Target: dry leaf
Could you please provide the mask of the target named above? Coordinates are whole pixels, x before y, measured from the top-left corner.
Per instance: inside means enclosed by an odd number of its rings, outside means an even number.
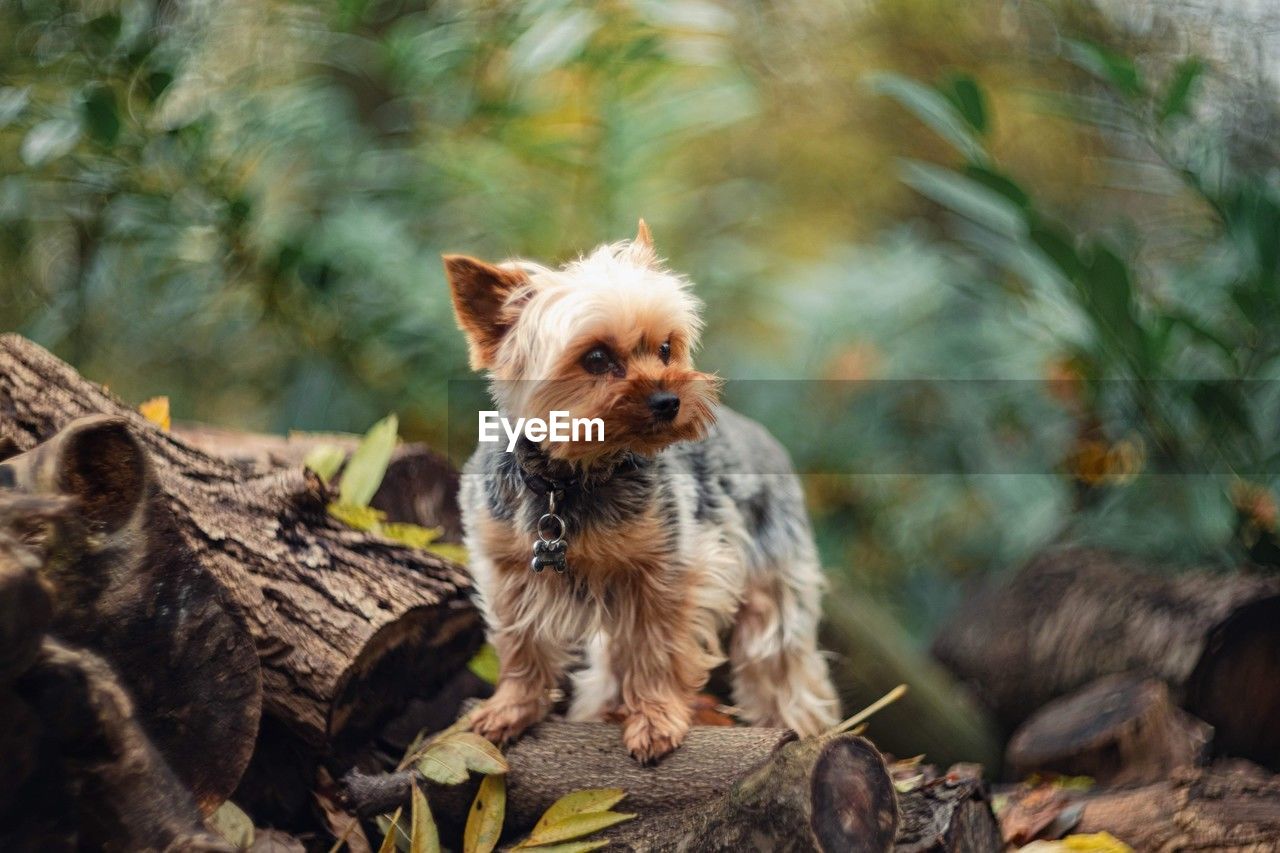
[[[467,768],[472,771],[489,775],[506,773],[509,769],[509,764],[499,749],[486,739],[469,731],[456,731],[441,737],[436,743],[454,750],[462,756]]]
[[[1023,853],[1083,853],[1135,853],[1130,846],[1106,832],[1072,835],[1057,841],[1037,841],[1020,848]]]
[[[626,796],[622,789],[591,789],[570,793],[560,798],[545,812],[528,837],[518,845],[516,849],[536,848],[543,850],[542,846],[572,841],[627,820],[633,819],[636,815],[613,812],[609,810]]]
[[[251,818],[232,801],[227,800],[213,813],[208,822],[210,827],[230,843],[240,849],[245,849],[251,846],[254,840],[255,830]]]
[[[171,427],[170,406],[169,398],[165,396],[158,396],[145,401],[138,407],[138,411],[149,421],[156,425],[164,432],[169,432]]]
[[[425,796],[420,787],[416,783],[412,789],[411,829],[410,853],[440,853],[441,849],[438,835],[438,831]]]
[[[487,775],[482,781],[474,800],[469,814],[464,832],[463,845],[463,853],[491,853],[499,841],[505,816],[506,790],[505,775]]]
[[[1021,796],[1012,795],[1000,814],[1001,831],[1006,843],[1016,845],[1025,845],[1039,837],[1058,817],[1068,804],[1067,799],[1061,791],[1050,786],[1040,786]]]
[[[399,820],[402,813],[402,809],[397,809],[390,819],[379,818],[378,822],[380,826],[385,822],[387,824],[384,830],[384,837],[377,853],[392,853],[397,849],[396,840],[397,834],[401,832],[399,825]]]
[[[417,768],[426,778],[443,785],[455,785],[466,781],[469,775],[464,755],[447,744],[436,741],[429,745],[417,762]]]

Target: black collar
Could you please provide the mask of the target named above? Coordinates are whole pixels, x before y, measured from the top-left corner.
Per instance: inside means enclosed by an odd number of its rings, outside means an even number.
[[[536,444],[525,438],[520,438],[514,452],[515,469],[526,488],[540,498],[553,493],[560,499],[602,485],[617,475],[630,472],[639,468],[641,463],[634,454],[627,452],[616,457],[584,469],[563,460],[552,459]]]

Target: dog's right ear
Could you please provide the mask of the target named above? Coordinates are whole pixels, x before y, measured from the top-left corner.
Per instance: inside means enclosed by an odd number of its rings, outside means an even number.
[[[458,255],[445,255],[443,259],[459,326],[467,336],[471,366],[478,371],[492,366],[501,340],[510,328],[510,319],[504,315],[503,308],[512,292],[527,282],[527,277],[521,272],[492,265],[470,257]]]

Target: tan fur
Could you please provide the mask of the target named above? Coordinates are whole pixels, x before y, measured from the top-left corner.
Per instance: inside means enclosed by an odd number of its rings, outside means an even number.
[[[551,691],[583,653],[588,666],[576,674],[572,719],[622,718],[625,745],[641,761],[655,760],[678,746],[690,728],[692,699],[724,656],[719,637],[732,628],[731,658],[738,701],[750,722],[791,726],[803,734],[816,734],[835,720],[835,699],[814,640],[822,581],[810,539],[800,536],[794,565],[751,568],[752,545],[740,519],[732,528],[689,531],[675,552],[669,534],[673,518],[661,518],[655,501],[624,525],[586,527],[569,535],[569,574],[529,571],[532,531],[525,516],[499,520],[464,478],[464,509],[472,572],[501,667],[495,694],[474,714],[473,729],[494,741],[510,740],[549,711]],[[494,398],[507,416],[544,418],[553,410],[605,421],[605,441],[543,445],[546,455],[587,467],[622,450],[652,455],[672,443],[702,438],[713,420],[719,381],[692,367],[701,321],[687,282],[663,269],[642,221],[636,241],[604,248],[557,271],[522,261],[496,265],[456,257],[446,261],[459,318],[477,364],[489,372]],[[582,356],[605,345],[623,367],[621,375],[589,375],[582,366]],[[647,401],[657,389],[678,394],[681,406],[674,421],[656,423]],[[664,341],[671,344],[667,364],[657,354]]]

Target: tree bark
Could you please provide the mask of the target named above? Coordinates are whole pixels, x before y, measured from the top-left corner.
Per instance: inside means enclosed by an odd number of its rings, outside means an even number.
[[[1024,778],[1035,772],[1049,771],[1069,775],[1091,777],[1100,786],[1128,786],[1154,783],[1167,779],[1175,769],[1203,764],[1213,728],[1172,705],[1167,686],[1159,680],[1120,675],[1101,678],[1078,692],[1050,702],[1025,722],[1011,738],[1007,751],[1007,764],[1015,778]]]
[[[1220,853],[1274,853],[1280,846],[1280,779],[1245,761],[1223,761],[1209,768],[1184,769],[1176,772],[1171,780],[1139,788],[1102,792],[1084,797],[1082,819],[1072,832],[1085,833],[1108,832],[1143,853],[1172,853],[1176,851],[1211,850]]]
[[[457,497],[459,475],[447,459],[422,443],[405,443],[396,447],[382,481],[370,505],[386,513],[389,521],[412,523],[442,530],[441,542],[461,542],[461,520]],[[194,447],[216,457],[223,458],[249,471],[301,465],[311,450],[322,445],[336,445],[351,454],[359,444],[359,437],[347,434],[295,433],[285,436],[252,433],[193,423],[174,424],[174,434]]]
[[[5,770],[0,776],[0,849],[53,851],[86,849],[227,851],[232,848],[206,833],[191,793],[172,772],[139,723],[133,703],[116,672],[100,657],[45,635],[56,622],[55,590],[39,572],[48,555],[43,546],[62,544],[57,536],[37,536],[43,527],[75,518],[71,500],[0,491],[0,629],[6,642],[0,649],[0,748]]]
[[[939,777],[926,768],[926,781],[898,795],[902,818],[894,849],[895,853],[1001,853],[1005,846],[997,821],[992,811],[988,789],[977,765],[958,765]]]
[[[505,839],[511,843],[527,833],[546,809],[566,793],[589,788],[622,788],[628,795],[615,809],[636,814],[638,818],[600,833],[611,840],[610,850],[892,850],[899,823],[897,799],[882,757],[867,740],[849,735],[799,740],[789,730],[735,727],[694,727],[684,744],[654,767],[642,767],[624,750],[616,724],[543,721],[509,748]],[[988,830],[995,825],[988,805],[973,792],[982,790],[980,781],[968,779],[948,793],[917,791],[907,795],[911,800],[912,829],[901,850],[932,851],[946,839],[961,838],[970,819],[962,805],[971,800],[985,813]],[[350,774],[341,782],[344,806],[366,817],[390,812],[407,803],[411,784],[422,779],[413,771],[378,775]],[[473,783],[455,787],[428,786],[433,811],[448,837],[463,827],[477,785]],[[960,846],[946,849],[984,851],[994,848]]]
[[[147,452],[162,499],[171,511],[182,541],[245,616],[262,668],[265,711],[281,721],[311,749],[341,752],[374,727],[409,695],[427,693],[470,657],[482,639],[478,615],[468,600],[469,580],[464,570],[442,558],[348,528],[325,514],[326,488],[300,467],[246,473],[241,467],[209,456],[159,429],[47,352],[18,335],[0,335],[0,438],[19,450],[28,450],[76,418],[102,412],[122,419]]]
[[[1280,578],[1196,571],[1162,577],[1147,564],[1101,551],[1070,549],[1049,553],[1031,562],[1006,585],[980,594],[961,608],[932,644],[934,656],[974,689],[1007,731],[1012,731],[1042,705],[1105,675],[1129,672],[1165,681],[1178,705],[1214,727],[1216,751],[1247,757],[1275,768],[1280,762]]]
[[[0,503],[19,513],[31,499],[61,500],[67,509],[31,526],[25,538],[43,545],[38,577],[49,613],[48,630],[63,640],[101,655],[113,666],[137,707],[140,724],[206,812],[211,812],[232,792],[249,762],[261,713],[261,677],[259,664],[241,614],[226,600],[224,591],[183,546],[170,513],[157,494],[154,475],[143,448],[123,421],[103,415],[77,420],[31,451],[6,459],[1,467],[13,490],[0,493]]]

